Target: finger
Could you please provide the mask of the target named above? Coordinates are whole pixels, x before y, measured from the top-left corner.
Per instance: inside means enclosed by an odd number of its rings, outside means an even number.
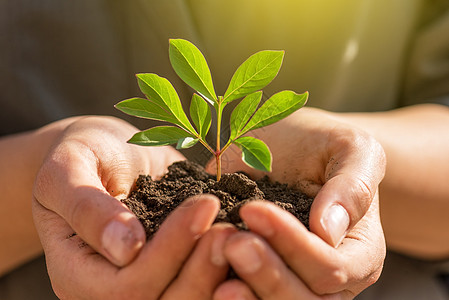
[[[240,209],[240,215],[251,231],[263,237],[283,260],[307,285],[311,290],[320,295],[340,292],[346,289],[359,292],[361,287],[365,288],[374,282],[379,274],[385,253],[383,238],[379,218],[370,214],[378,215],[378,208],[371,209],[366,217],[353,229],[340,247],[336,249],[328,244],[319,237],[305,228],[293,215],[271,203],[254,201],[247,204]],[[366,232],[373,232],[369,237]]]
[[[336,250],[316,235],[308,231],[293,215],[271,203],[256,201],[247,204],[240,209],[240,215],[251,231],[263,237],[279,255],[288,266],[317,294],[323,294],[331,292],[338,292],[342,285],[346,284],[345,279],[346,271],[342,261]]]
[[[223,283],[217,288],[213,296],[213,300],[259,300],[254,294],[250,288],[243,282],[239,280],[231,280]]]
[[[85,243],[79,236],[72,235],[73,231],[67,223],[57,214],[45,208],[36,201],[32,200],[33,215],[36,226],[46,257],[47,270],[50,278],[53,290],[59,299],[113,299],[111,292],[115,290],[113,288],[114,283],[113,279],[118,269]]]
[[[225,251],[225,255],[235,271],[252,289],[260,298],[265,300],[278,299],[318,299],[318,297],[309,290],[307,286],[296,277],[266,243],[265,241],[252,233],[244,232],[239,232],[230,237],[226,242]]]
[[[145,234],[142,226],[136,218],[123,204],[108,193],[103,186],[97,164],[98,160],[89,147],[76,144],[76,148],[71,143],[65,143],[58,146],[52,154],[47,158],[38,174],[34,187],[33,195],[42,205],[63,217],[78,235],[92,247],[116,265],[121,266],[128,264],[135,256],[145,242]]]
[[[245,283],[240,280],[231,280],[223,283],[217,288],[214,294],[213,300],[259,300],[260,298],[256,297],[250,287]],[[325,300],[349,300],[354,298],[354,294],[345,291],[341,293],[321,296],[320,299]],[[301,299],[301,298],[293,298],[296,299]],[[305,299],[309,298],[302,298]]]
[[[101,174],[103,184],[108,193],[117,198],[122,199],[128,196],[137,176],[143,174],[150,174],[153,180],[158,180],[168,172],[168,166],[177,161],[181,161],[186,159],[180,152],[169,146],[153,147],[144,147],[136,145],[128,144],[124,141],[120,141],[121,146],[126,149],[116,149],[112,155],[108,151],[100,151],[97,155],[101,160],[101,164],[105,165],[104,170]]]
[[[157,292],[165,290],[170,282],[176,277],[187,260],[201,236],[210,228],[219,210],[219,201],[215,196],[209,195],[197,195],[186,200],[168,216],[154,236],[144,247],[138,257],[123,272],[127,273],[126,277],[132,280],[139,281],[146,285],[151,292],[148,296],[151,299],[161,297]],[[142,266],[153,271],[147,272],[146,276],[137,278],[135,274],[128,271]]]
[[[206,300],[211,299],[216,286],[226,278],[227,273],[229,266],[223,255],[223,250],[226,239],[232,234],[236,232],[236,228],[229,224],[217,224],[212,227],[199,241],[194,251],[182,268],[181,272],[175,280],[164,293],[162,299],[187,299]]]
[[[198,239],[210,226],[218,210],[219,201],[211,196],[198,199],[191,199],[187,200],[167,218],[153,239],[147,244],[137,259],[127,266],[120,269],[111,264],[77,236],[68,237],[72,231],[70,227],[59,215],[45,208],[36,201],[33,201],[33,206],[36,225],[46,254],[49,274],[56,293],[63,299],[157,299],[176,276],[195,245]]]
[[[80,236],[96,250],[118,266],[123,266],[129,263],[135,257],[145,241],[145,235],[141,224],[131,212],[113,197],[122,197],[128,194],[138,174],[150,174],[155,177],[166,171],[166,166],[174,160],[183,159],[182,155],[168,147],[155,148],[148,150],[143,147],[127,144],[126,140],[136,129],[129,124],[119,119],[107,117],[86,117],[70,125],[46,159],[36,179],[33,194],[41,204],[63,217],[76,232]]]
[[[338,246],[348,231],[364,216],[371,204],[379,184],[385,174],[385,156],[380,144],[371,137],[363,133],[346,132],[342,137],[339,133],[330,141],[332,153],[326,168],[325,183],[315,198],[311,208],[310,217],[310,230],[318,235],[334,247]]]

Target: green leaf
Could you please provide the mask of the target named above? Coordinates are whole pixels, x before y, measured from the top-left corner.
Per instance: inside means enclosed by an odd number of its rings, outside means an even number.
[[[181,79],[199,93],[209,99],[216,102],[217,98],[213,85],[211,73],[203,55],[197,47],[190,42],[182,39],[171,39],[169,43],[169,57],[173,68]]]
[[[199,140],[198,138],[189,137],[186,137],[179,139],[177,143],[176,149],[186,149],[191,147],[195,145]]]
[[[199,134],[204,140],[206,136],[211,125],[211,112],[209,107],[205,100],[201,97],[196,94],[194,94],[191,101],[190,108],[190,114],[191,118],[195,125]]]
[[[237,70],[234,74],[226,91],[223,99],[224,103],[227,103],[261,89],[270,83],[275,78],[278,73],[282,63],[284,54],[284,51],[280,51],[264,50],[266,51],[261,51],[249,57]]]
[[[303,106],[307,102],[308,96],[308,91],[302,94],[298,94],[292,91],[281,91],[271,97],[256,111],[251,119],[242,131],[242,134],[254,129],[263,127],[274,123],[286,117],[294,112]]]
[[[173,123],[177,122],[173,115],[169,113],[164,109],[155,103],[147,99],[139,98],[130,98],[122,101],[116,104],[115,107],[126,114],[134,116],[143,118],[169,122]]]
[[[194,134],[196,132],[190,123],[182,107],[178,94],[170,82],[166,79],[155,74],[148,73],[136,74],[140,90],[147,96],[149,100],[159,105],[162,109],[166,110],[169,115],[172,115],[175,121],[173,123],[189,131]]]
[[[194,136],[182,129],[178,127],[170,126],[157,126],[144,131],[139,132],[134,135],[128,142],[134,144],[145,146],[161,146],[173,144],[177,143],[180,139],[188,137],[196,138]]]
[[[246,136],[244,137],[240,137],[233,142],[242,150],[242,160],[248,165],[253,168],[264,171],[271,171],[272,159],[271,153],[268,147],[265,143],[260,140],[253,137]]]
[[[240,133],[256,110],[261,100],[263,92],[259,91],[248,95],[236,106],[231,115],[230,122],[231,133],[230,134],[230,139],[233,140],[237,137],[241,135]]]

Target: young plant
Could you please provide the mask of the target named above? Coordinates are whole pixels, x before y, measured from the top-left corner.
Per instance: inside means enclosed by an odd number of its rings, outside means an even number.
[[[169,56],[172,67],[180,78],[197,92],[193,94],[190,106],[190,117],[195,126],[192,125],[183,109],[178,95],[171,83],[166,79],[155,74],[147,73],[136,75],[139,86],[146,98],[133,98],[122,101],[116,104],[116,108],[127,114],[139,117],[169,122],[176,126],[158,126],[135,134],[128,142],[135,144],[147,146],[158,146],[176,144],[178,149],[189,148],[199,142],[215,156],[217,180],[221,179],[221,157],[225,150],[232,144],[236,144],[242,151],[242,159],[248,166],[265,171],[271,171],[272,157],[270,150],[264,142],[256,138],[244,135],[252,130],[272,124],[286,117],[303,106],[307,101],[308,93],[298,94],[292,91],[282,91],[273,95],[259,107],[262,97],[261,89],[267,85],[277,76],[283,60],[284,51],[261,51],[249,57],[236,71],[232,77],[227,89],[223,96],[217,96],[214,89],[211,73],[203,55],[197,47],[190,42],[182,39],[171,39],[169,43]],[[223,111],[228,103],[243,98],[231,113],[230,124],[230,136],[225,145],[221,147],[221,126]],[[216,145],[215,149],[208,144],[206,137],[211,125],[211,111],[209,105],[214,107],[216,114]]]

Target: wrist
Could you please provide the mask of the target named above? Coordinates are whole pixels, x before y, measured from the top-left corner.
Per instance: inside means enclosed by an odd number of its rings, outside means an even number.
[[[0,275],[5,273],[19,265],[40,254],[42,250],[41,245],[35,230],[31,212],[30,200],[32,197],[32,189],[36,175],[48,150],[54,142],[62,133],[64,128],[74,120],[65,120],[56,122],[36,130],[7,136],[0,139],[0,169],[5,171],[0,174],[0,187],[2,190],[0,220],[0,234],[4,233],[5,238],[2,241],[2,246],[0,250]],[[11,226],[11,224],[17,224],[18,221],[21,226]]]

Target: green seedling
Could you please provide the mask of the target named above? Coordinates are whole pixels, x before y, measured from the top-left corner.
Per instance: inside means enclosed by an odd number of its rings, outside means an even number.
[[[172,67],[180,78],[198,93],[193,94],[190,106],[190,118],[194,125],[190,121],[183,109],[177,92],[168,80],[155,74],[149,73],[137,74],[138,85],[147,98],[133,98],[122,101],[116,104],[116,108],[127,114],[139,117],[169,122],[175,126],[158,126],[137,133],[127,142],[147,146],[159,146],[175,144],[177,149],[183,149],[191,147],[199,142],[215,157],[217,180],[221,179],[221,158],[225,150],[232,144],[238,145],[242,152],[242,160],[249,166],[262,171],[271,171],[272,157],[270,150],[264,142],[257,138],[243,135],[252,130],[272,124],[286,117],[300,108],[307,102],[308,92],[298,94],[292,91],[282,91],[273,95],[261,105],[262,93],[261,89],[267,85],[277,76],[283,60],[284,51],[275,51],[267,50],[256,53],[243,62],[233,75],[226,91],[223,96],[217,96],[214,89],[211,73],[205,58],[198,48],[190,42],[182,39],[170,39],[169,44],[169,56]],[[220,143],[222,134],[221,129],[223,111],[228,103],[243,98],[231,113],[230,124],[230,137],[222,148]],[[208,144],[206,137],[211,126],[211,106],[215,109],[216,117],[216,145],[215,149]]]

